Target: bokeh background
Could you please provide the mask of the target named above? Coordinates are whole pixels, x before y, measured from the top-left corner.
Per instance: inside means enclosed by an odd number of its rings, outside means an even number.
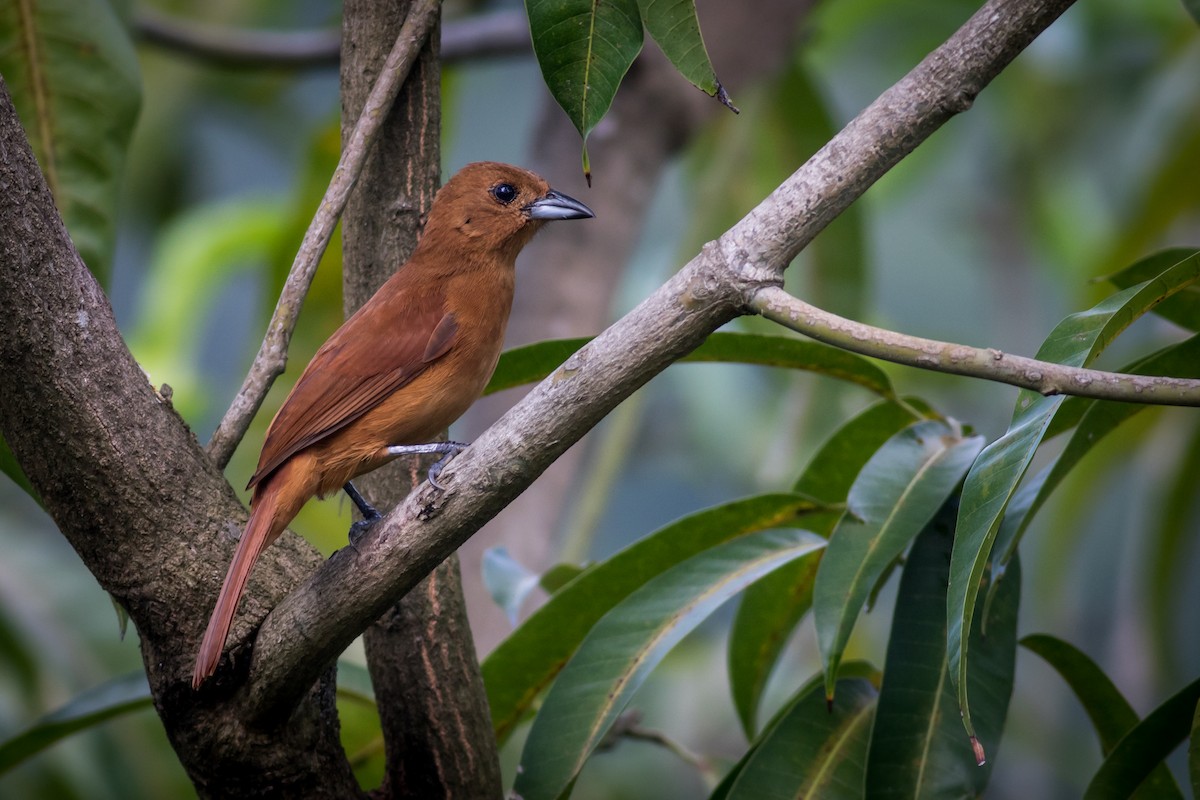
[[[1111,291],[1096,280],[1162,247],[1200,243],[1200,29],[1178,0],[1086,0],[1069,11],[962,114],[883,179],[791,268],[788,288],[835,311],[903,332],[1032,355],[1057,321]],[[714,108],[679,76],[657,79],[651,51],[631,72],[631,97],[592,137],[593,190],[583,188],[576,137],[551,102],[527,48],[451,61],[443,72],[443,175],[475,159],[534,165],[557,186],[624,224],[616,263],[583,277],[569,255],[575,234],[548,228],[522,265],[514,340],[593,333],[632,306],[794,170],[818,145],[956,29],[978,6],[966,0],[902,4],[878,0],[801,3],[775,23],[778,4],[699,4],[716,69],[743,112],[737,117]],[[335,65],[296,69],[217,66],[137,39],[145,95],[120,202],[120,227],[109,292],[121,327],[153,382],[172,385],[175,405],[205,442],[248,367],[295,249],[337,158],[339,108]],[[598,560],[681,515],[754,492],[787,489],[825,434],[872,399],[829,380],[748,367],[690,364],[671,368],[615,413],[534,490],[465,550],[463,564],[481,656],[512,628],[481,587],[483,552],[501,544],[534,573],[561,561]],[[1200,480],[1200,420],[1192,410],[1143,413],[1098,448],[1058,492],[1025,539],[1021,633],[1048,632],[1071,641],[1099,662],[1142,715],[1200,672],[1194,609],[1200,606],[1197,491]],[[0,484],[0,740],[87,689],[141,667],[135,630],[121,639],[114,608],[40,508],[6,479]],[[727,614],[717,616],[676,650],[634,701],[646,722],[707,760],[709,775],[655,744],[627,741],[593,758],[574,794],[580,798],[693,798],[745,748],[724,678]],[[143,709],[78,734],[0,777],[0,797],[159,798],[194,794],[151,709]],[[1051,669],[1022,650],[1013,702],[989,797],[1077,798],[1102,759],[1083,710]],[[323,261],[301,319],[288,369],[226,473],[239,489],[250,475],[267,422],[306,359],[341,320],[340,257],[336,244]],[[333,0],[155,3],[152,8],[184,20],[241,29],[336,30],[341,7]],[[888,367],[896,385],[994,438],[1005,430],[1016,393],[1009,387]],[[337,499],[310,505],[292,527],[329,553],[344,543],[351,510]],[[807,624],[796,635],[766,703],[766,713],[820,666]],[[351,703],[343,713],[344,736],[369,786],[378,770],[377,722]],[[660,137],[653,170],[638,170],[639,124],[664,126],[662,116],[637,115],[636,94],[644,104],[685,103],[690,117]],[[1115,366],[1181,336],[1166,322],[1146,318],[1120,339],[1101,365]],[[895,582],[857,628],[849,655],[882,662]],[[520,2],[457,3],[447,6],[446,25],[481,14],[522,14]],[[490,400],[453,430],[466,439],[514,400],[512,392]],[[146,8],[136,3],[119,9],[133,27]],[[520,751],[518,736],[503,754],[510,769]],[[546,309],[574,286],[589,290]],[[737,327],[771,331],[761,319]]]

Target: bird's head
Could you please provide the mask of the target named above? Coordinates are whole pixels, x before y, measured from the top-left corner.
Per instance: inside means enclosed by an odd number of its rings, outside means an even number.
[[[467,165],[454,175],[436,194],[424,234],[466,249],[515,256],[546,220],[593,218],[593,212],[581,202],[551,189],[545,180],[528,170],[496,162],[478,162]]]

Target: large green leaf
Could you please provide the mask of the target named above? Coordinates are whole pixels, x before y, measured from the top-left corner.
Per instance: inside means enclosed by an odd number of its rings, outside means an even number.
[[[688,81],[709,95],[717,98],[724,104],[736,112],[723,87],[717,79],[703,41],[696,13],[695,0],[636,0],[642,21],[646,29],[671,62]]]
[[[590,182],[590,168],[586,147],[587,136],[610,107],[621,80],[642,48],[643,30],[637,0],[607,0],[601,3],[590,0],[526,0],[533,46],[545,82],[554,98],[566,113],[584,140],[583,165]]]
[[[731,627],[728,646],[728,660],[731,695],[746,737],[752,740],[757,729],[756,720],[763,691],[791,633],[811,608],[813,583],[821,555],[817,553],[780,568],[745,591]],[[793,487],[796,492],[833,505],[844,503],[856,476],[872,455],[894,434],[916,420],[909,408],[888,402],[881,402],[865,410],[837,430],[816,452]],[[805,519],[805,528],[827,537],[837,523],[838,515],[824,514]]]
[[[957,507],[951,500],[916,539],[905,564],[896,603],[866,773],[866,798],[952,798],[983,797],[993,764],[977,765],[976,755],[957,718],[957,701],[949,679],[944,617],[945,595]],[[1016,649],[1016,628],[1020,591],[1019,565],[1013,561],[1013,572],[992,608],[986,639],[977,629],[972,633],[976,654],[971,676],[972,692],[978,696],[976,715],[981,741],[994,752],[1001,737],[1013,685]]]
[[[1170,248],[1141,259],[1130,266],[1105,278],[1119,289],[1125,289],[1157,276],[1176,264],[1196,255],[1199,251],[1193,248]],[[1154,307],[1153,312],[1158,315],[1194,332],[1200,332],[1200,286],[1192,285],[1170,297]]]
[[[1153,711],[1133,728],[1117,743],[1091,781],[1084,796],[1085,800],[1123,800],[1133,795],[1135,791],[1152,773],[1190,734],[1200,698],[1200,680],[1195,680]]]
[[[107,284],[115,240],[117,198],[125,157],[141,101],[141,81],[136,53],[111,4],[103,0],[38,0],[38,2],[0,2],[0,69],[42,169],[77,250],[102,284]]]
[[[1002,581],[1004,565],[1015,552],[1018,544],[1035,515],[1053,491],[1088,452],[1125,421],[1150,407],[1145,404],[1132,403],[1102,402],[1075,397],[1082,412],[1065,446],[1054,462],[1033,478],[1025,481],[1014,495],[1006,509],[993,548],[998,555],[999,567],[993,571],[998,581],[993,581],[991,592]],[[1184,378],[1200,377],[1200,335],[1160,351],[1121,370],[1130,374],[1168,375]]]
[[[861,799],[865,757],[871,734],[871,724],[879,692],[867,679],[839,679],[835,701],[828,707],[819,686],[815,683],[789,706],[766,731],[724,795],[729,800],[785,800],[804,798],[815,800]]]
[[[683,518],[634,543],[607,560],[588,569],[564,586],[495,649],[481,665],[496,735],[502,744],[571,656],[592,627],[610,609],[655,576],[698,553],[751,532],[796,524],[800,516],[821,510],[813,501],[796,495],[780,494],[759,496],[724,504]]]
[[[43,717],[28,728],[0,744],[0,776],[26,759],[74,733],[91,728],[111,718],[153,706],[146,675],[141,671],[118,677],[77,695],[61,707]]]
[[[1103,755],[1108,756],[1124,736],[1139,723],[1138,715],[1104,672],[1084,653],[1065,641],[1045,634],[1022,637],[1020,644],[1041,657],[1055,669],[1067,683],[1083,706],[1098,735]],[[1178,785],[1165,765],[1159,763],[1134,796],[1142,799],[1183,797]]]
[[[758,708],[769,678],[790,635],[811,607],[814,581],[822,553],[817,552],[782,567],[746,589],[740,603],[730,632],[727,655],[731,695],[745,735],[752,740],[756,734]],[[806,520],[807,527],[822,535],[836,523],[837,515],[827,513],[828,522],[818,526],[816,517]]]
[[[813,603],[818,643],[826,671],[826,688],[831,697],[838,666],[851,632],[871,589],[887,567],[928,523],[960,483],[983,444],[982,436],[963,437],[959,429],[941,421],[925,421],[914,424],[895,435],[867,462],[851,487],[847,511],[833,533],[816,578]]]
[[[773,569],[825,546],[825,541],[812,533],[794,530],[771,530],[750,534],[702,552],[668,570],[628,596],[594,626],[553,685],[539,710],[525,745],[514,791],[525,800],[552,800],[561,796],[577,777],[586,760],[637,689],[669,650],[729,598]]]
[[[952,563],[947,607],[950,659],[964,724],[969,734],[974,735],[967,693],[968,632],[983,577],[992,552],[993,544],[1007,507],[1062,401],[1062,395],[1045,397],[1024,389],[1019,395],[1009,432],[983,450],[967,477],[963,491]],[[1191,256],[1155,278],[1115,294],[1089,310],[1069,316],[1055,328],[1037,354],[1040,360],[1075,366],[1086,366],[1127,326],[1156,305],[1193,283],[1200,274],[1200,256]]]
[[[680,360],[680,363],[738,363],[806,370],[856,384],[886,398],[895,399],[895,393],[890,380],[882,370],[870,360],[831,346],[794,337],[724,332],[718,332],[710,335],[700,347]],[[489,394],[546,378],[591,339],[585,338],[543,341],[504,352],[484,393]]]
[[[0,741],[0,776],[29,758],[73,734],[93,728],[111,719],[144,709],[153,708],[153,698],[144,672],[138,671],[120,676],[78,694],[60,707],[41,718],[28,728],[8,739]],[[374,705],[374,696],[367,669],[351,662],[338,661],[338,696],[366,705]]]

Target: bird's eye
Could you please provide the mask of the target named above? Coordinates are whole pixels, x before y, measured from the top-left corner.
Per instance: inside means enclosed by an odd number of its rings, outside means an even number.
[[[515,187],[507,183],[501,183],[491,188],[491,194],[502,204],[507,205],[515,199],[518,193]]]

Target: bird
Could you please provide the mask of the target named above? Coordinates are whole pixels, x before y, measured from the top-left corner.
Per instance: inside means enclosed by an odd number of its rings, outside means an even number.
[[[444,456],[428,473],[435,488],[442,464],[467,445],[433,441],[479,397],[497,365],[513,298],[516,257],[546,221],[592,218],[594,214],[584,203],[552,189],[542,177],[520,167],[494,162],[476,162],[463,167],[435,194],[422,235],[409,260],[319,348],[270,423],[256,469],[247,486],[252,491],[249,521],[238,543],[198,652],[192,680],[194,690],[216,671],[239,602],[255,562],[309,500],[344,488],[368,521],[378,517],[349,481],[405,453],[438,453]]]

